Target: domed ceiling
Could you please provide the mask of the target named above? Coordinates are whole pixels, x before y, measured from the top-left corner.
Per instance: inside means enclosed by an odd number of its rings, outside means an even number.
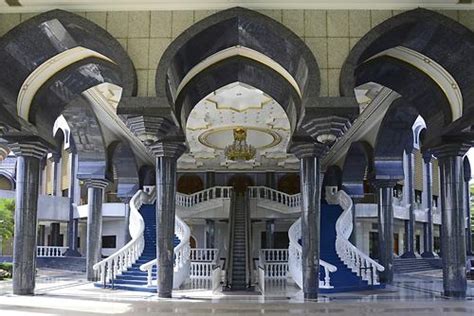
[[[283,109],[277,102],[260,90],[240,82],[236,82],[219,89],[212,93],[202,100],[195,106],[188,119],[186,127],[186,137],[190,152],[183,155],[178,162],[178,168],[184,169],[230,170],[234,169],[243,170],[259,170],[298,169],[298,161],[294,156],[286,153],[290,137],[290,124],[287,116]],[[255,158],[247,161],[234,161],[227,159],[224,153],[224,148],[233,143],[233,130],[239,127],[246,129],[247,133],[247,143],[255,147],[257,151]]]

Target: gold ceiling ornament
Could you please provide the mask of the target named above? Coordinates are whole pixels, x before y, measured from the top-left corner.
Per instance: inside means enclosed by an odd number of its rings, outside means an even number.
[[[229,160],[236,161],[247,161],[255,158],[256,154],[256,149],[251,145],[247,144],[246,140],[247,136],[247,129],[240,127],[233,129],[234,142],[230,145],[226,146],[224,150],[224,154]]]

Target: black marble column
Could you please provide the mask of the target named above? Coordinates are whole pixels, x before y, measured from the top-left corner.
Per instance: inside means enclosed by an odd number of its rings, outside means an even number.
[[[378,207],[378,226],[379,252],[380,264],[386,269],[380,273],[380,282],[389,284],[393,282],[393,206],[393,188],[397,181],[384,180],[374,182],[374,185],[377,191]]]
[[[215,172],[211,171],[207,171],[209,172],[206,172],[206,188],[210,188],[215,186]]]
[[[407,202],[409,205],[409,219],[406,225],[406,249],[405,253],[400,257],[405,258],[415,258],[419,255],[416,253],[415,236],[415,195],[414,186],[415,158],[413,152],[409,151],[410,152],[406,152],[407,164],[407,173],[404,181],[404,185],[408,187],[406,188],[407,198]]]
[[[266,220],[266,248],[270,249],[274,248],[274,240],[275,224],[275,220],[271,219],[272,220]]]
[[[61,246],[60,243],[60,223],[51,223],[50,228],[50,246]]]
[[[465,196],[464,196],[466,215],[466,252],[468,256],[473,256],[472,247],[472,240],[471,219],[471,204],[470,200],[471,198],[470,191],[470,187],[469,183],[471,179],[471,172],[470,165],[468,168],[466,165],[466,159],[464,162],[465,167],[464,168],[464,188]],[[467,160],[467,164],[469,163]]]
[[[266,178],[265,185],[270,188],[275,189],[276,189],[277,185],[276,186],[275,172],[266,172]]]
[[[321,174],[320,159],[325,149],[324,145],[318,143],[301,142],[290,145],[290,151],[295,154],[300,161],[300,177],[301,199],[301,231],[302,253],[302,267],[303,293],[305,299],[317,299],[319,288],[320,232],[321,194]]]
[[[69,183],[68,193],[69,201],[69,213],[67,227],[67,231],[68,249],[65,254],[67,256],[73,256],[77,257],[82,255],[78,251],[77,239],[78,237],[77,220],[74,219],[74,205],[79,204],[78,197],[76,194],[77,189],[79,185],[77,178],[78,156],[73,148],[69,148],[68,152],[69,154],[69,176],[70,174]]]
[[[110,182],[102,179],[91,179],[85,180],[85,184],[88,190],[88,208],[87,229],[86,252],[86,273],[88,281],[97,281],[98,276],[93,269],[94,265],[101,260],[102,256],[101,252],[102,248],[102,209],[104,190]]]
[[[206,220],[206,248],[215,248],[215,220],[207,219]]]
[[[432,153],[426,153],[423,155],[424,165],[424,190],[423,194],[425,195],[428,222],[424,224],[424,252],[420,255],[423,257],[428,258],[439,257],[434,252],[434,247],[433,224],[433,217],[432,210],[433,212],[432,201]]]
[[[125,215],[124,219],[125,223],[124,232],[124,240],[125,244],[129,242],[131,239],[129,227],[130,223],[130,201],[132,197],[125,197],[123,196],[119,198],[125,205]]]
[[[17,157],[16,176],[16,193],[15,216],[14,241],[13,258],[13,293],[17,295],[29,295],[34,294],[36,268],[36,249],[37,227],[37,218],[39,187],[40,161],[47,153],[47,149],[40,142],[26,142],[24,143],[16,143],[10,144],[10,147]]]
[[[465,297],[467,285],[466,276],[466,254],[465,223],[465,204],[463,186],[464,182],[463,175],[463,157],[469,147],[464,146],[446,145],[437,149],[434,153],[438,158],[440,170],[441,189],[442,239],[443,281],[444,295],[452,297]]]
[[[159,271],[158,276],[158,296],[164,298],[171,298],[173,286],[174,256],[174,247],[173,242],[174,236],[176,187],[177,183],[176,179],[177,163],[178,158],[182,155],[186,148],[183,143],[173,142],[157,142],[150,146],[150,147],[156,158],[156,204],[157,254]]]

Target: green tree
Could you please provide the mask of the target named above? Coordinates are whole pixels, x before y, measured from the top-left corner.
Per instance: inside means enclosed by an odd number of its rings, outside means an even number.
[[[0,199],[0,237],[4,240],[9,239],[13,236],[14,226],[14,214],[15,204],[14,200],[10,199]]]

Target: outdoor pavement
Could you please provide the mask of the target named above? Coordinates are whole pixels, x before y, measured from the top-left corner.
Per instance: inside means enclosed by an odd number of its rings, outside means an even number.
[[[11,293],[11,281],[0,282],[0,316],[33,315],[37,316],[64,315],[70,316],[79,315],[107,315],[111,314],[124,315],[224,315],[228,316],[239,315],[313,315],[317,314],[342,315],[474,315],[474,281],[469,281],[468,299],[460,300],[446,298],[441,295],[442,281],[440,270],[402,275],[397,275],[393,286],[388,286],[385,290],[321,295],[317,302],[304,302],[301,291],[293,284],[285,282],[267,282],[265,295],[224,295],[220,293],[213,293],[208,289],[199,289],[195,287],[206,287],[205,282],[189,283],[184,290],[174,291],[173,299],[165,300],[157,298],[155,294],[114,290],[103,290],[86,281],[83,274],[67,271],[40,269],[38,275],[35,296],[16,296]]]

